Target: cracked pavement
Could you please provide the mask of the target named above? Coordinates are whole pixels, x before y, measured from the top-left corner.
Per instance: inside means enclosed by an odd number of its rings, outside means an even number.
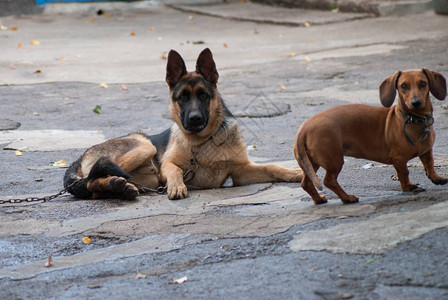
[[[345,189],[361,198],[358,204],[344,205],[327,189],[328,204],[316,206],[298,185],[289,183],[259,184],[242,187],[194,191],[185,200],[169,201],[165,195],[141,195],[136,201],[104,200],[81,200],[65,195],[46,203],[0,206],[0,295],[2,299],[156,298],[241,299],[442,299],[448,296],[448,273],[446,253],[448,230],[446,186],[435,186],[426,177],[418,159],[409,162],[411,179],[427,189],[423,194],[401,193],[393,167],[347,157],[339,182]],[[426,67],[448,76],[448,18],[429,12],[412,16],[371,18],[310,26],[289,26],[224,19],[161,7],[141,11],[111,11],[111,17],[98,16],[94,13],[50,14],[0,19],[4,26],[19,29],[0,31],[0,93],[2,126],[21,123],[16,130],[0,130],[1,199],[48,195],[61,189],[65,168],[52,166],[53,162],[64,160],[70,163],[90,144],[134,131],[159,132],[171,125],[167,112],[168,89],[164,81],[165,60],[161,57],[170,49],[176,49],[186,60],[187,67],[190,71],[198,54],[204,47],[211,47],[220,75],[218,88],[230,110],[236,114],[247,145],[256,145],[248,152],[254,162],[276,162],[285,166],[296,167],[292,150],[295,133],[302,122],[317,112],[339,104],[360,103],[379,105],[378,86],[382,79],[398,70]],[[436,142],[434,146],[435,164],[440,175],[447,177],[448,105],[434,99]],[[185,276],[188,280],[178,285],[172,281]],[[96,105],[102,106],[102,114],[92,112]],[[83,244],[81,238],[88,236],[92,243]],[[45,267],[50,255],[52,259],[51,267]],[[30,45],[31,40],[39,40],[40,45]]]

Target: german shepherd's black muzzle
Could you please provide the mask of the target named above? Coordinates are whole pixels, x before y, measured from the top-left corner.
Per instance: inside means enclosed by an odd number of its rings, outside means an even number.
[[[209,119],[209,113],[208,109],[209,105],[208,101],[204,102],[197,99],[191,99],[182,105],[181,104],[182,111],[181,115],[183,127],[188,131],[194,133],[198,133],[207,127]]]

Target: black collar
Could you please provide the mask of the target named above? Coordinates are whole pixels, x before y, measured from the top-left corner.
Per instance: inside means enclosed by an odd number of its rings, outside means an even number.
[[[420,135],[419,140],[421,142],[425,140],[428,136],[430,132],[431,132],[429,128],[433,125],[434,121],[432,114],[424,116],[423,117],[410,115],[405,112],[401,110],[402,115],[405,119],[405,121],[403,125],[403,132],[407,140],[414,146],[416,146],[415,142],[410,138],[406,132],[406,125],[408,124],[412,124],[421,125],[423,126],[422,130],[422,134]]]

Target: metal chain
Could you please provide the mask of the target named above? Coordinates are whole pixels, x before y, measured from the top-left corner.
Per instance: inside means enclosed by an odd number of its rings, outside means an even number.
[[[18,204],[24,202],[29,202],[27,203],[36,202],[40,202],[42,203],[50,201],[68,192],[68,190],[80,181],[81,180],[77,180],[65,188],[61,190],[57,193],[52,195],[40,197],[35,197],[19,198],[5,199],[7,200],[0,199],[0,205],[8,206],[5,204]]]
[[[42,203],[50,201],[68,192],[70,188],[82,180],[77,180],[65,188],[61,190],[57,193],[52,195],[40,197],[15,198],[9,199],[0,199],[0,205],[8,206],[5,204],[18,204],[24,202],[29,202],[27,203],[36,202],[40,202]],[[192,153],[192,158],[190,159],[190,163],[188,169],[183,176],[184,182],[185,184],[193,180],[195,176],[197,170],[199,166],[198,161],[196,157],[197,151],[195,152],[192,147],[191,151]],[[158,194],[165,194],[167,190],[167,186],[160,186],[155,189],[144,187],[130,180],[126,180],[130,183],[134,185],[138,188],[140,193],[145,193],[154,192]]]

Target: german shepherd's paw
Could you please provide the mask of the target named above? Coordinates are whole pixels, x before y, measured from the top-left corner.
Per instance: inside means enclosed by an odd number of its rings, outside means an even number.
[[[181,199],[187,197],[188,192],[187,188],[184,183],[180,183],[182,184],[171,186],[169,185],[167,190],[168,198],[171,200],[176,200]]]

